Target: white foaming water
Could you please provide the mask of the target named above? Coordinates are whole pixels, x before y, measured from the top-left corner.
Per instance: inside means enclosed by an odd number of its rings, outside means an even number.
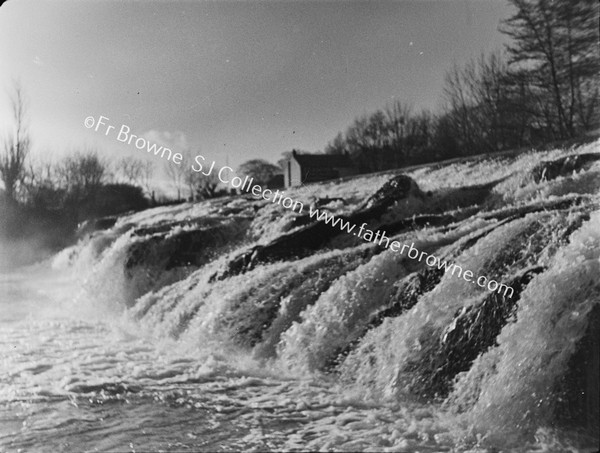
[[[494,364],[494,373],[485,373],[485,378],[477,384],[481,393],[469,416],[478,430],[487,431],[493,426],[496,436],[515,436],[538,424],[551,424],[557,402],[552,393],[555,381],[566,373],[569,359],[576,352],[575,347],[586,333],[590,312],[600,304],[600,210],[571,237],[571,243],[558,252],[547,272],[541,274],[531,282],[522,294],[516,322],[506,326],[498,338],[498,348],[490,353],[494,358],[490,361],[484,354],[478,360]]]
[[[397,282],[423,269],[400,255],[365,244],[257,266],[242,274],[218,280],[213,278],[239,252],[255,244],[252,234],[241,244],[244,228],[279,235],[282,222],[268,223],[277,212],[268,212],[250,227],[248,217],[229,219],[221,211],[241,211],[236,200],[151,210],[125,218],[113,229],[62,252],[50,262],[0,276],[0,451],[126,451],[304,450],[436,452],[445,451],[594,451],[594,440],[555,422],[561,393],[557,389],[590,326],[592,315],[600,302],[600,212],[568,229],[581,213],[537,213],[500,223],[475,217],[440,229],[431,228],[398,235],[398,239],[435,254],[473,237],[478,239],[452,259],[464,269],[502,281],[535,264],[541,269],[519,296],[513,315],[501,324],[490,345],[483,347],[469,337],[455,347],[474,347],[475,356],[461,369],[448,374],[448,394],[426,399],[412,391],[440,361],[442,336],[450,325],[460,330],[457,313],[466,313],[489,296],[484,290],[452,275],[443,275],[433,289],[417,294],[417,303],[371,327],[368,319],[388,302]],[[220,217],[202,219],[205,228],[227,225],[206,263],[165,268],[153,257],[164,252],[162,241],[150,241],[154,233],[135,235],[127,226],[163,226],[170,219],[182,222],[167,233],[173,240],[188,230],[188,219],[216,214]],[[522,189],[513,180],[500,187],[502,197],[530,199],[543,188],[545,194],[562,195],[563,191],[597,194],[596,167],[584,174]],[[484,163],[490,176],[518,169]],[[355,183],[351,190],[353,203],[360,203],[366,190]],[[351,345],[332,372],[327,365],[336,353]],[[142,259],[131,263],[132,246],[144,246]],[[441,176],[429,169],[425,175],[432,186]],[[334,196],[349,188],[332,184]],[[461,173],[458,165],[438,172]],[[525,156],[532,165],[539,159]],[[464,173],[453,184],[462,184]]]
[[[342,266],[340,276],[320,297],[310,297],[299,276],[345,254],[341,252],[304,259],[305,264],[279,263],[216,283],[208,283],[213,267],[204,268],[177,283],[142,298],[130,313],[141,318],[141,322],[124,315],[121,282],[123,251],[132,238],[125,233],[87,270],[82,286],[71,271],[50,271],[41,266],[3,276],[3,319],[0,344],[3,353],[1,383],[0,446],[10,451],[136,450],[299,449],[386,451],[447,451],[451,449],[485,451],[486,435],[471,436],[472,428],[484,433],[504,422],[513,436],[520,432],[507,422],[536,403],[525,398],[533,387],[544,390],[544,383],[529,382],[531,374],[516,375],[515,363],[530,362],[542,353],[548,340],[542,337],[545,320],[553,314],[529,313],[538,298],[547,298],[541,290],[559,274],[565,283],[564,292],[552,293],[557,303],[550,306],[567,316],[561,324],[570,345],[583,334],[587,308],[567,307],[569,291],[579,287],[580,303],[597,295],[592,276],[598,274],[598,213],[575,236],[572,244],[556,257],[554,266],[526,291],[518,322],[505,327],[498,347],[481,356],[471,370],[478,370],[491,354],[496,374],[488,371],[484,380],[476,379],[471,387],[481,388],[481,396],[466,417],[452,415],[437,404],[418,403],[401,398],[379,402],[363,398],[377,387],[376,381],[364,378],[378,366],[367,357],[357,364],[360,354],[352,354],[344,367],[354,370],[356,384],[346,388],[333,376],[304,373],[301,378],[287,370],[300,363],[296,352],[304,343],[309,351],[329,351],[343,328],[349,334],[356,312],[365,315],[372,308],[368,295],[387,290],[385,280],[393,281],[404,274],[403,267],[391,264],[399,255],[381,254],[355,269]],[[240,310],[244,316],[243,302],[250,300],[248,308],[277,297],[277,289],[297,286],[279,310],[278,319],[288,319],[270,335],[284,335],[279,360],[252,359],[247,349],[232,341],[236,323],[227,328],[222,316]],[[359,349],[381,350],[377,362],[402,363],[387,352],[401,338],[389,319],[382,326],[369,332]],[[538,432],[538,440],[511,442],[512,449],[544,451],[549,444],[565,446],[543,430]],[[467,254],[462,264],[473,267],[487,260],[482,252],[485,240],[475,254]],[[495,233],[508,241],[529,222],[523,221]],[[446,278],[436,291],[448,298],[456,292],[456,281]],[[328,315],[336,300],[344,301],[337,316]],[[467,375],[456,391],[472,392]],[[551,380],[565,363],[555,360],[557,369],[544,377]],[[394,319],[418,326],[409,314]],[[310,303],[308,311],[290,309],[295,303],[305,308]],[[493,233],[486,242],[501,245]],[[519,394],[520,407],[512,404],[514,394]],[[584,267],[564,267],[575,260]],[[336,318],[340,320],[338,327],[329,325]],[[179,341],[169,337],[177,330]],[[540,328],[530,329],[535,320]],[[510,339],[527,338],[527,343]],[[275,338],[258,340],[274,343]],[[322,326],[313,332],[316,321]]]
[[[146,336],[137,327],[119,314],[91,299],[82,299],[83,292],[69,276],[37,268],[21,273],[2,276],[2,305],[3,319],[0,340],[2,355],[0,402],[0,448],[4,451],[44,451],[203,450],[230,449],[234,450],[303,449],[380,450],[417,447],[422,451],[436,451],[451,439],[443,436],[444,428],[428,412],[413,414],[402,407],[370,404],[342,394],[332,383],[322,379],[298,379],[251,360],[241,352],[213,343],[205,346]]]
[[[388,250],[352,271],[340,277],[326,292],[322,293],[315,304],[302,313],[302,319],[298,320],[283,336],[280,346],[279,355],[292,369],[299,370],[303,369],[314,370],[321,369],[337,350],[357,339],[369,320],[369,316],[388,301],[397,281],[407,275],[407,267],[414,263],[404,255]],[[430,234],[428,238],[419,240],[413,237],[416,249],[430,252],[439,249],[444,245],[451,243],[483,226],[479,221],[446,234]],[[406,238],[400,238],[402,242],[409,244],[413,241]]]

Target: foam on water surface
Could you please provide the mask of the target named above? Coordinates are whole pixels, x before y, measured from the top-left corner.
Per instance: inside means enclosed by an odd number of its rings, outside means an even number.
[[[395,233],[394,239],[446,258],[465,269],[507,283],[529,273],[506,312],[495,311],[491,302],[508,304],[507,300],[450,273],[427,280],[433,287],[402,285],[424,275],[425,266],[375,244],[336,239],[306,257],[283,257],[220,280],[213,277],[240,253],[278,237],[292,226],[292,214],[275,205],[232,198],[153,209],[121,218],[112,230],[96,233],[57,255],[53,261],[1,277],[0,386],[0,448],[10,451],[181,450],[454,451],[593,451],[595,441],[590,412],[562,423],[565,401],[592,404],[572,389],[593,390],[593,330],[600,299],[600,212],[592,208],[599,200],[597,163],[575,173],[536,183],[530,173],[540,162],[593,151],[598,143],[579,148],[419,169],[410,173],[422,189],[433,191],[432,198],[396,204],[376,225],[420,214],[451,213],[454,220],[440,226],[408,227]],[[330,208],[337,215],[354,211],[389,178],[387,174],[293,189],[287,195],[308,205],[317,197],[345,198]],[[193,264],[165,259],[190,239],[196,248]],[[493,339],[479,342],[477,327],[488,313],[495,314]],[[413,287],[412,305],[389,311],[397,290]],[[460,353],[459,346],[469,347],[459,369],[446,366],[445,352]],[[466,179],[471,184],[490,184],[493,189],[461,191]],[[574,381],[573,358],[581,357],[586,367]],[[472,202],[481,213],[470,217]]]

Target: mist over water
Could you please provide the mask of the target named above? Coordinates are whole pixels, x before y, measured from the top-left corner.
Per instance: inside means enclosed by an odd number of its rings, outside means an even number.
[[[233,272],[232,265],[239,254],[292,230],[289,215],[272,206],[230,199],[152,209],[120,219],[112,229],[97,232],[46,261],[0,274],[0,366],[0,449],[11,451],[212,451],[216,450],[465,451],[594,451],[597,442],[598,310],[600,299],[600,214],[598,203],[599,164],[542,183],[529,180],[527,171],[542,160],[539,154],[500,163],[456,164],[451,168],[421,169],[411,175],[423,189],[433,189],[433,197],[401,200],[388,210],[381,223],[438,209],[468,214],[451,224],[399,230],[393,237],[514,287],[515,299],[504,298],[450,274],[436,273],[395,252],[343,236],[304,256],[294,254]],[[473,215],[450,188],[474,172],[483,182],[505,176],[480,208],[490,215]],[[330,197],[344,194],[358,205],[382,185],[382,176],[319,186]],[[300,189],[290,195],[307,202],[308,193]],[[563,155],[557,151],[542,157],[553,160]],[[8,263],[11,251],[3,247],[2,256]]]
[[[36,262],[51,255],[52,251],[45,247],[43,240],[36,241],[36,238],[28,239],[22,239],[6,240],[0,238],[0,271],[5,273],[10,272],[19,267]]]

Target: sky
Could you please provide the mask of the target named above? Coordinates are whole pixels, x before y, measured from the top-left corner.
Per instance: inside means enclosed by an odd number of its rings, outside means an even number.
[[[500,21],[512,14],[507,0],[321,1],[148,1],[53,1],[9,0],[0,7],[0,133],[11,126],[8,95],[15,79],[19,81],[27,97],[33,156],[57,157],[77,149],[95,148],[109,160],[128,155],[144,157],[144,152],[118,141],[115,133],[103,135],[103,129],[85,128],[85,118],[104,116],[115,131],[125,124],[133,134],[176,150],[183,149],[235,167],[248,159],[263,158],[275,163],[284,151],[299,149],[313,152],[322,151],[329,140],[349,126],[354,118],[399,99],[416,109],[440,109],[444,73],[453,65],[503,47],[507,39],[497,30]]]

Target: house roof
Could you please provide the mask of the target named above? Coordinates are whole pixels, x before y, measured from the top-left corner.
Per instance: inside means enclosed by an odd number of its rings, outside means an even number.
[[[327,168],[325,167],[334,168],[339,167],[343,168],[350,167],[354,167],[353,163],[347,155],[339,154],[300,154],[294,153],[293,156],[302,167],[314,167]]]

